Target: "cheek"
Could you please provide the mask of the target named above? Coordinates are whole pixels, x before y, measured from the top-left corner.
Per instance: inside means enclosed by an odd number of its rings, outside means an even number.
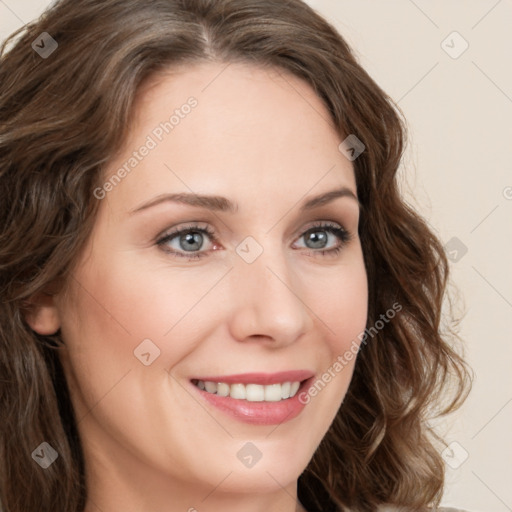
[[[317,318],[318,329],[324,333],[325,344],[329,349],[329,360],[333,361],[335,359],[353,345],[354,340],[359,344],[359,337],[364,331],[366,326],[368,310],[368,282],[361,251],[359,249],[346,264],[322,280],[322,285],[314,287],[312,281],[308,286],[311,308]]]
[[[125,417],[127,412],[116,409],[123,403],[134,403],[134,397],[154,393],[152,387],[166,383],[168,372],[197,348],[208,333],[210,326],[218,323],[217,302],[211,298],[201,301],[212,287],[225,274],[225,269],[210,270],[196,275],[192,281],[184,269],[171,269],[158,263],[150,267],[142,265],[140,259],[136,259],[125,253],[117,259],[115,251],[107,258],[92,259],[77,271],[73,300],[62,304],[62,335],[68,348],[63,364],[69,367],[77,389],[83,397],[85,410],[90,409],[109,392],[109,406],[121,417]]]
[[[133,350],[141,341],[147,338],[162,339],[194,309],[218,277],[213,271],[203,276],[196,275],[192,281],[186,271],[166,268],[158,263],[149,267],[136,258],[124,257],[117,260],[111,258],[107,264],[91,262],[77,273],[76,280],[81,284],[77,288],[76,300],[72,307],[76,320],[67,322],[68,328],[73,331],[76,321],[81,325],[79,337],[95,340],[103,338],[110,345],[124,344],[124,348]]]
[[[318,351],[321,355],[321,370],[310,388],[302,394],[301,400],[316,410],[319,423],[318,429],[326,430],[334,418],[338,409],[342,402],[350,384],[360,345],[366,328],[368,308],[368,285],[366,272],[361,251],[346,266],[323,284],[322,291],[310,296],[311,304],[315,304],[315,312],[318,317],[318,329],[324,333],[324,344],[319,344]]]

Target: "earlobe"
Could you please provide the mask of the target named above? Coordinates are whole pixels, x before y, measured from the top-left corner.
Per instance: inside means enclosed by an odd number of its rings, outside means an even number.
[[[55,303],[54,296],[43,292],[40,292],[31,297],[26,303],[24,316],[26,321],[34,331],[41,335],[51,335],[56,333],[59,329],[61,324],[58,310]]]

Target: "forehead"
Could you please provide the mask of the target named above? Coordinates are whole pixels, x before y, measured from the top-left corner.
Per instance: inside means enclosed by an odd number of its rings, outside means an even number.
[[[152,194],[171,191],[221,193],[228,187],[238,193],[262,191],[303,195],[318,184],[317,192],[339,185],[350,186],[355,190],[355,180],[352,165],[338,150],[342,138],[334,126],[326,106],[307,82],[282,70],[243,63],[202,63],[169,69],[150,80],[140,90],[135,105],[130,134],[120,155],[109,168],[110,174],[126,164],[136,150],[150,144],[151,150],[137,162],[115,192],[123,204],[129,205]],[[276,184],[287,189],[276,189]]]

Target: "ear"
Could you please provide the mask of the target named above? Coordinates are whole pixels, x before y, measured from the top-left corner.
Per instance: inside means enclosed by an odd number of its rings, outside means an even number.
[[[39,334],[44,335],[50,335],[54,334],[59,330],[61,323],[57,307],[55,303],[54,295],[43,292],[38,292],[25,302],[25,311],[24,315],[27,322],[32,329]]]

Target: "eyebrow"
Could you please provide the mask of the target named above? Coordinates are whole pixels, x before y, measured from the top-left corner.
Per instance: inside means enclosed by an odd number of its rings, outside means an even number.
[[[134,209],[129,211],[129,216],[166,202],[173,202],[220,212],[237,213],[239,208],[237,203],[232,201],[225,197],[214,195],[201,195],[189,193],[175,193],[171,194],[162,194]],[[336,199],[346,197],[354,199],[360,207],[359,199],[348,187],[342,187],[311,197],[299,207],[301,211],[307,211],[324,205],[331,202]]]

